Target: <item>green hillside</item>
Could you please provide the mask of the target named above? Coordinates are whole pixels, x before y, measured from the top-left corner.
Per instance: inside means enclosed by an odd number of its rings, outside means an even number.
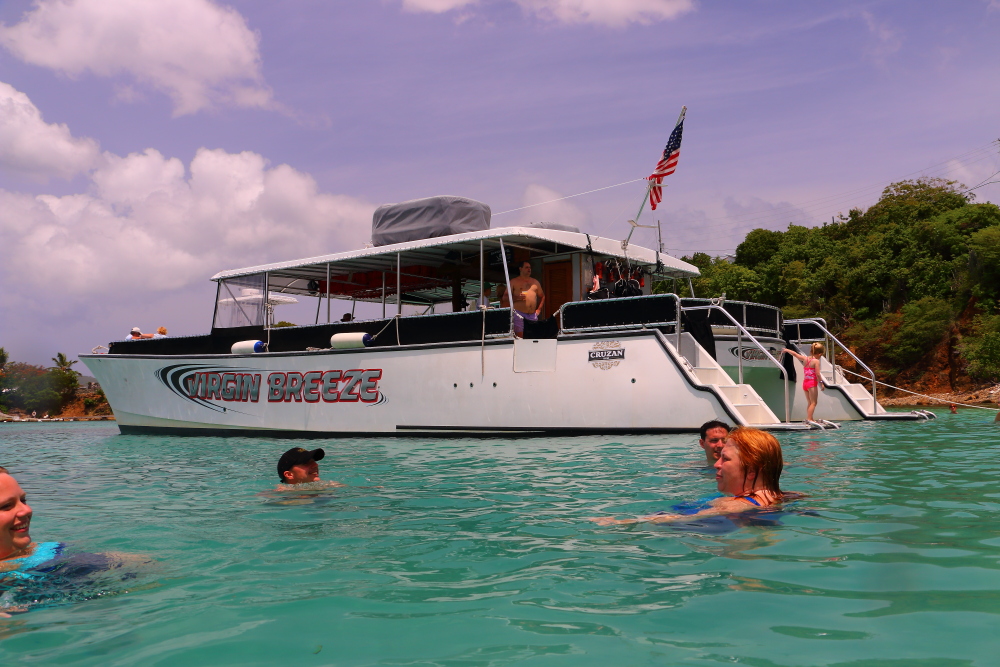
[[[781,307],[787,317],[824,316],[837,336],[891,378],[938,390],[957,389],[980,383],[1000,381],[1000,208],[991,203],[977,204],[959,183],[937,179],[921,179],[890,184],[876,204],[866,210],[855,209],[837,221],[816,227],[791,226],[784,232],[756,229],[747,234],[732,260],[712,258],[702,252],[686,259],[700,267],[703,275],[693,283],[698,297],[714,297],[725,293],[728,299],[759,301]]]

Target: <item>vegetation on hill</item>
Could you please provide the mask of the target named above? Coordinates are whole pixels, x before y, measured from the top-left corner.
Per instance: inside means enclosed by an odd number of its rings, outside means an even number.
[[[22,362],[10,362],[8,353],[0,346],[0,412],[18,410],[29,414],[34,411],[40,415],[47,414],[57,414],[70,403],[78,400],[79,373],[71,368],[78,361],[69,359],[62,353],[58,353],[52,360],[55,365],[47,368]],[[101,393],[92,408],[101,403],[107,403]]]
[[[928,178],[894,183],[885,189],[879,201],[867,210],[855,209],[834,222],[815,227],[790,225],[785,232],[756,229],[747,234],[733,258],[712,258],[702,252],[685,259],[701,268],[702,276],[694,281],[697,296],[757,301],[781,307],[787,318],[823,316],[835,334],[867,361],[900,380],[923,380],[924,387],[956,389],[969,381],[1000,382],[1000,208],[990,203],[977,204],[958,182]]]

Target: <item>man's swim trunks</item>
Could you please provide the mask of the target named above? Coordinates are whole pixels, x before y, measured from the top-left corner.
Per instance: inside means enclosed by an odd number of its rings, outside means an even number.
[[[522,313],[516,310],[512,311],[514,315],[513,320],[513,330],[517,333],[523,333],[524,329],[524,320],[526,319],[535,322],[539,319],[536,313]]]

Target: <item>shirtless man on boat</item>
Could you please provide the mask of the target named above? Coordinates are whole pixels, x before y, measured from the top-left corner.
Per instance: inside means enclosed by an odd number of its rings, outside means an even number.
[[[514,296],[514,316],[513,321],[515,334],[519,337],[523,337],[524,325],[524,320],[537,321],[545,303],[545,296],[539,281],[531,277],[531,266],[529,261],[523,261],[519,268],[519,276],[510,280],[511,291]],[[505,291],[501,299],[501,307],[507,307],[511,304]]]

